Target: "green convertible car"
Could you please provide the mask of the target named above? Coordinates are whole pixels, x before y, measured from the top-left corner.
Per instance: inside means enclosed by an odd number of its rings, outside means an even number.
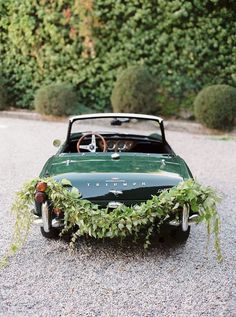
[[[60,150],[48,160],[40,173],[41,178],[52,177],[59,182],[63,179],[68,179],[74,187],[78,188],[83,198],[88,200],[102,207],[108,207],[111,211],[122,203],[129,206],[143,202],[165,189],[173,187],[183,180],[190,179],[192,175],[185,161],[174,152],[166,140],[163,121],[160,117],[138,114],[116,113],[103,113],[70,117],[66,139],[62,145],[57,142]],[[35,214],[41,219],[41,231],[44,237],[51,238],[58,236],[63,227],[63,218],[57,217],[52,205],[43,201],[39,185],[35,195],[36,205]],[[170,230],[175,232],[177,238],[183,241],[188,238],[191,220],[194,216],[189,208],[185,206],[180,221],[169,220],[167,225]]]

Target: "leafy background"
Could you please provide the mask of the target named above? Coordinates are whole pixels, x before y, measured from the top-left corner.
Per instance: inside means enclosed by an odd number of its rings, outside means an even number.
[[[33,99],[36,90],[44,85],[61,82],[71,83],[77,89],[79,102],[95,111],[107,111],[110,107],[110,97],[114,83],[121,70],[132,64],[146,64],[157,78],[160,103],[175,100],[174,107],[183,108],[191,106],[193,98],[200,89],[211,84],[233,84],[232,76],[236,75],[236,49],[235,45],[236,13],[236,2],[232,0],[131,0],[23,0],[19,2],[14,0],[0,0],[0,35],[1,72],[11,99],[11,104],[18,107],[27,108],[33,108]]]

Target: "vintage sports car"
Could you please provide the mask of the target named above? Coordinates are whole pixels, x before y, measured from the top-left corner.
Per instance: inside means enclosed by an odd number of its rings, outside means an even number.
[[[58,152],[47,160],[40,174],[41,178],[52,177],[59,182],[63,179],[68,179],[74,187],[78,188],[83,198],[104,207],[108,207],[110,212],[121,204],[130,206],[144,202],[165,189],[171,188],[183,180],[190,179],[192,175],[185,161],[174,152],[166,140],[163,120],[155,116],[138,114],[116,113],[105,113],[101,114],[95,114],[75,116],[70,118],[66,140],[61,146],[57,139],[53,142],[59,146]],[[41,232],[44,237],[51,238],[58,236],[63,227],[63,218],[58,216],[54,211],[52,204],[42,199],[43,189],[40,185],[36,187],[36,203],[35,214],[41,219]],[[175,240],[186,241],[189,235],[191,219],[195,216],[186,205],[178,221],[169,219],[165,225],[171,234],[174,233]]]

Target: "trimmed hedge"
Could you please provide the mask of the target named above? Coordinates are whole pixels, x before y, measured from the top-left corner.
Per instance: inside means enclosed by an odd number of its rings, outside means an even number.
[[[0,77],[0,111],[3,110],[7,109],[8,106],[7,93],[2,81]]]
[[[69,115],[73,114],[78,113],[78,102],[76,93],[71,85],[63,84],[55,84],[40,88],[36,93],[34,102],[36,111],[44,115],[51,115],[60,116]]]
[[[232,85],[231,75],[236,73],[236,50],[234,46],[236,11],[236,0],[181,0],[171,1],[161,0],[155,1],[125,0],[49,1],[41,0],[37,1],[21,0],[20,4],[13,0],[6,0],[0,2],[1,59],[3,74],[7,81],[11,96],[19,107],[33,107],[33,102],[35,91],[42,86],[64,81],[76,86],[78,93],[78,101],[96,111],[103,111],[110,107],[110,95],[119,70],[125,70],[129,64],[145,63],[157,77],[165,98],[171,101],[169,110],[175,109],[172,100],[176,102],[176,110],[180,107],[189,106],[193,94],[199,91],[201,87],[211,84],[224,83]]]
[[[197,96],[194,102],[194,106],[195,114],[197,120],[207,127],[212,128],[223,130],[229,130],[233,128],[236,116],[236,88],[226,85],[214,85],[206,88],[201,91]]]
[[[154,77],[150,73],[146,66],[130,66],[125,70],[121,73],[116,82],[113,90],[111,98],[112,106],[114,112],[141,113],[151,114],[157,112],[158,108],[156,98],[157,90],[157,86]]]

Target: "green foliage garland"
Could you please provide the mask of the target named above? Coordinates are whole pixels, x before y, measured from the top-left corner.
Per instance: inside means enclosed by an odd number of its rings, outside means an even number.
[[[63,234],[74,228],[70,246],[73,246],[78,237],[85,235],[97,238],[111,238],[118,237],[123,238],[130,235],[137,236],[142,230],[146,230],[146,236],[145,247],[148,247],[150,243],[149,239],[154,229],[158,229],[163,222],[169,218],[178,217],[179,211],[183,209],[184,204],[188,204],[193,211],[199,213],[197,223],[205,222],[207,226],[208,236],[213,232],[215,239],[215,248],[218,260],[222,260],[219,239],[219,230],[220,220],[216,208],[216,204],[219,200],[214,190],[209,187],[204,187],[191,179],[181,182],[176,186],[168,190],[164,190],[159,196],[154,196],[149,200],[144,203],[130,207],[122,205],[110,212],[107,208],[99,208],[99,206],[80,198],[80,193],[76,188],[72,187],[68,180],[62,180],[61,184],[50,178],[46,178],[39,180],[47,183],[47,189],[46,191],[49,201],[52,201],[53,207],[64,211],[64,228],[61,233]],[[21,247],[26,239],[33,218],[32,216],[31,207],[34,200],[35,187],[39,179],[33,179],[24,185],[21,191],[18,192],[12,208],[16,216],[16,221],[14,229],[13,240],[11,247],[4,259],[5,261]]]

